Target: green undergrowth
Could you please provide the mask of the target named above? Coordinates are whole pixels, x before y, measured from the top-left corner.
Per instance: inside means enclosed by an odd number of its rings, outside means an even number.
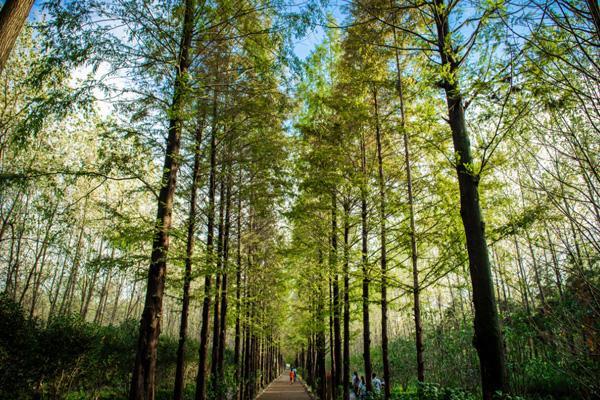
[[[126,399],[137,339],[138,321],[129,320],[115,326],[102,326],[71,317],[53,317],[46,323],[36,319],[28,319],[17,304],[0,294],[0,399],[13,400],[30,399],[36,396],[42,399]],[[160,340],[158,352],[158,399],[172,397],[172,384],[176,358],[177,339],[164,336]],[[186,355],[191,363],[197,355],[197,343],[190,339]],[[192,392],[193,388],[187,387],[186,392]]]

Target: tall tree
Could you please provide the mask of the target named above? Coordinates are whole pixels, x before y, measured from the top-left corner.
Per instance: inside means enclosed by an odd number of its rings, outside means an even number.
[[[475,331],[474,343],[478,353],[480,362],[482,388],[485,399],[491,399],[496,391],[506,391],[507,382],[502,334],[500,328],[485,232],[485,226],[480,206],[479,193],[479,176],[475,171],[469,135],[465,118],[464,101],[460,86],[460,67],[464,57],[459,57],[450,26],[450,14],[457,3],[435,0],[430,9],[433,15],[437,37],[436,46],[441,60],[442,80],[441,86],[445,91],[448,115],[448,121],[452,134],[460,195],[460,213],[465,231],[475,313],[474,325]],[[488,16],[491,11],[484,11]]]
[[[181,135],[183,127],[183,110],[186,98],[187,75],[190,64],[190,49],[192,41],[195,6],[195,0],[184,0],[184,14],[179,52],[175,70],[174,88],[170,116],[166,151],[158,203],[150,267],[148,273],[147,288],[144,309],[140,325],[136,356],[132,376],[129,396],[130,400],[154,400],[155,390],[156,360],[166,273],[173,205],[175,193],[177,173],[179,168],[179,155]]]
[[[415,338],[417,362],[417,379],[422,383],[425,379],[424,350],[423,339],[423,331],[421,319],[420,289],[415,217],[413,191],[413,184],[411,164],[411,157],[408,132],[406,126],[404,90],[400,60],[400,53],[396,26],[395,13],[392,26],[393,42],[395,49],[394,54],[396,70],[396,88],[399,100],[400,126],[404,149],[404,154],[409,222],[410,252],[411,263],[412,269],[413,311],[415,327]]]
[[[364,134],[361,134],[360,142],[361,172],[360,194],[361,208],[361,244],[362,292],[363,337],[363,356],[366,386],[367,391],[372,392],[372,373],[370,327],[370,301],[369,288],[371,279],[370,276],[370,269],[368,257],[368,185],[366,144]]]
[[[386,221],[387,217],[386,184],[384,171],[382,135],[381,129],[377,88],[373,87],[373,99],[377,156],[378,173],[380,228],[380,250],[381,284],[381,345],[383,368],[384,380],[386,384],[384,388],[384,398],[388,399],[390,395],[390,391],[389,387],[391,386],[388,340],[388,311],[387,288],[387,238],[387,230]]]

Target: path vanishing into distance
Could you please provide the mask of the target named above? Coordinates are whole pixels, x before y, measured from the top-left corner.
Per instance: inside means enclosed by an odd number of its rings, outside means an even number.
[[[259,400],[310,400],[310,397],[302,384],[298,381],[292,384],[289,383],[289,370],[286,371],[270,384],[264,392],[256,398]]]

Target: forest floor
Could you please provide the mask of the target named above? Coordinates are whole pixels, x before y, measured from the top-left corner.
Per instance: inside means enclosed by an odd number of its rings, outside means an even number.
[[[289,371],[286,370],[282,375],[270,384],[267,388],[257,399],[258,400],[310,400],[310,398],[301,382],[297,382],[292,384],[289,383]]]

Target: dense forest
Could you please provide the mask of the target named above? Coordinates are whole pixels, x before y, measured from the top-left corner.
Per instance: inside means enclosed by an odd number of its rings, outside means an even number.
[[[252,400],[291,367],[312,399],[531,400],[600,399],[600,9],[596,0],[249,0],[5,0],[0,11],[0,399],[220,399]]]

